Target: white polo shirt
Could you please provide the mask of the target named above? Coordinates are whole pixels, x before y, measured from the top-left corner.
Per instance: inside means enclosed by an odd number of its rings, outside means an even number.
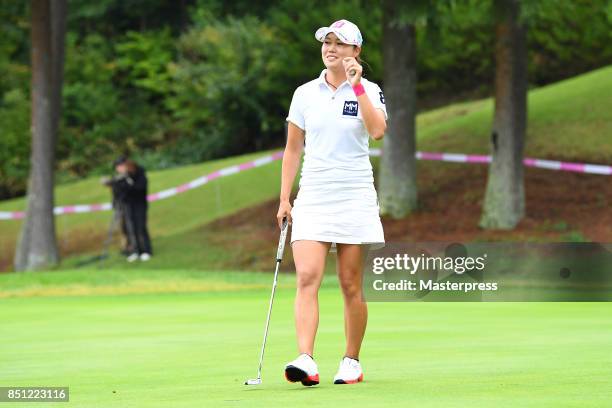
[[[344,186],[355,185],[373,184],[374,178],[369,156],[369,138],[354,91],[348,81],[343,82],[335,91],[325,81],[325,69],[318,78],[298,87],[293,96],[287,120],[305,131],[305,151],[299,187],[341,182]],[[384,96],[378,85],[362,77],[361,82],[374,107],[382,110],[387,118]]]

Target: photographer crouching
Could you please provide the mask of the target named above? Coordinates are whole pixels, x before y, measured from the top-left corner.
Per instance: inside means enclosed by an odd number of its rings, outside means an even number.
[[[144,169],[131,160],[123,156],[114,161],[113,166],[116,173],[111,179],[105,180],[104,184],[112,188],[114,210],[121,214],[122,229],[127,239],[128,262],[133,262],[137,260],[147,261],[151,258],[152,252],[151,244],[147,226],[147,219],[148,203],[147,199],[148,181]]]

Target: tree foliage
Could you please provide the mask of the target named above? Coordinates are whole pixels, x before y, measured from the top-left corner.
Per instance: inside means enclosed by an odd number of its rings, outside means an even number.
[[[365,75],[374,82],[383,83],[380,3],[363,0],[337,2],[311,1],[306,8],[301,0],[222,2],[218,0],[70,0],[69,7],[62,117],[57,161],[59,181],[108,171],[108,163],[118,154],[133,154],[150,168],[165,167],[282,145],[284,120],[294,88],[318,75],[322,67],[319,44],[314,38],[314,30],[342,17],[358,23],[364,36],[363,59],[367,62]],[[443,103],[459,95],[490,95],[493,75],[493,42],[490,14],[491,0],[420,0],[397,18],[410,19],[417,26],[418,86],[419,101]],[[529,26],[529,77],[531,85],[541,85],[612,63],[612,7],[609,0],[544,0],[524,3]],[[0,198],[24,194],[29,154],[29,83],[30,79],[29,2],[10,1],[0,4],[0,166]]]

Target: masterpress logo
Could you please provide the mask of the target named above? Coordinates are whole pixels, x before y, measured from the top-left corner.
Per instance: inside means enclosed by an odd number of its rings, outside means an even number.
[[[468,271],[484,272],[487,254],[477,257],[428,256],[424,254],[415,257],[405,253],[395,255],[395,257],[375,257],[372,261],[372,273],[378,275],[384,274],[387,270],[396,272],[403,271],[411,276],[421,272],[435,272],[437,277],[438,272],[461,275]],[[424,291],[428,292],[435,291],[462,291],[466,293],[472,291],[486,291],[497,290],[497,282],[454,282],[447,279],[440,281],[432,279],[421,279],[415,281],[406,279],[388,282],[381,279],[374,280],[372,288],[377,291]]]
[[[389,243],[382,249],[370,251],[363,273],[363,294],[366,301],[612,301],[612,254],[606,245],[594,243],[550,243],[544,244],[522,243],[473,243],[469,244],[436,242],[432,243]]]

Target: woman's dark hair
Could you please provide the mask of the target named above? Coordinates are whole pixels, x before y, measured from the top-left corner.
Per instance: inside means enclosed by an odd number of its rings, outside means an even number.
[[[355,58],[358,63],[363,66],[367,67],[368,71],[372,71],[371,67],[365,60],[361,59],[360,54]],[[354,47],[356,47],[355,45]]]

